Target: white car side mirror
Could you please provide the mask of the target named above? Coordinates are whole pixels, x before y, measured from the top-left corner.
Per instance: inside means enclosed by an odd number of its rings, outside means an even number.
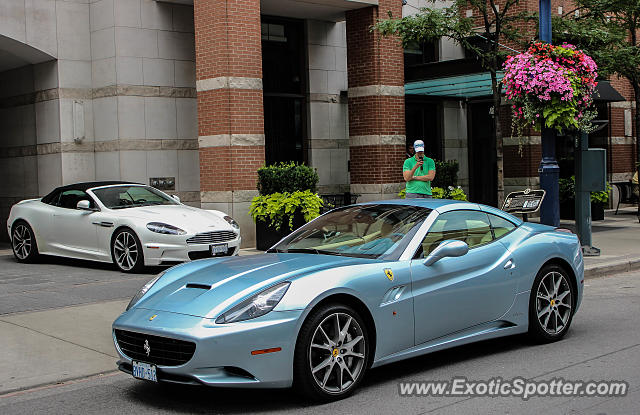
[[[90,202],[87,200],[81,200],[77,202],[76,208],[80,210],[90,211],[94,211],[94,209],[90,207]]]
[[[180,199],[179,196],[175,195],[172,195],[172,196],[176,201],[180,203]]]
[[[457,257],[465,255],[469,249],[467,242],[456,240],[445,240],[438,245],[427,257],[424,262],[424,266],[429,266],[433,264],[439,260],[445,257]]]

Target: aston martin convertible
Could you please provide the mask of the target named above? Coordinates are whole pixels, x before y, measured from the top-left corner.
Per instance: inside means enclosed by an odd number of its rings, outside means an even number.
[[[120,370],[149,381],[231,387],[291,387],[314,400],[329,401],[346,397],[358,387],[368,369],[434,351],[501,336],[526,333],[539,343],[559,340],[567,333],[583,294],[583,257],[577,236],[566,230],[522,221],[498,209],[473,203],[431,199],[417,199],[370,202],[335,209],[297,229],[262,255],[205,259],[176,266],[151,279],[131,300],[125,312],[113,323],[113,336]]]
[[[15,258],[21,262],[33,262],[42,254],[114,263],[122,272],[138,272],[146,265],[164,265],[214,256],[237,255],[241,240],[239,226],[235,220],[223,212],[200,209],[182,204],[178,197],[172,197],[150,186],[128,182],[104,181],[71,184],[57,188],[42,198],[21,201],[12,207],[7,224]]]

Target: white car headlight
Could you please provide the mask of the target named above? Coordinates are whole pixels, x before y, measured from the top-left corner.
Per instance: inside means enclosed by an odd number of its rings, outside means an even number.
[[[172,225],[167,224],[158,222],[151,222],[146,225],[147,229],[153,232],[158,233],[165,234],[182,235],[186,234],[186,231]]]
[[[126,311],[127,311],[137,303],[149,290],[165,273],[167,271],[164,271],[160,273],[155,277],[144,285],[139,291],[131,300],[128,305],[127,304]]]
[[[231,217],[227,215],[225,217],[224,215],[224,220],[226,220],[230,225],[236,229],[239,229],[239,224]]]
[[[270,312],[281,300],[289,287],[290,282],[283,282],[266,289],[242,302],[232,308],[218,317],[215,322],[218,324],[236,322],[256,318]]]

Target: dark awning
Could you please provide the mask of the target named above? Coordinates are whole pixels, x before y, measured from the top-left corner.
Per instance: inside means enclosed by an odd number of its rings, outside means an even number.
[[[606,102],[627,101],[616,89],[611,86],[610,81],[602,80],[598,82],[593,97],[594,101]]]

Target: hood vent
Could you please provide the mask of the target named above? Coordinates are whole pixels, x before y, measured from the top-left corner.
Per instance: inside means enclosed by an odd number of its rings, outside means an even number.
[[[198,289],[209,290],[211,289],[211,285],[196,283],[188,283],[186,286],[186,288],[193,288]]]

